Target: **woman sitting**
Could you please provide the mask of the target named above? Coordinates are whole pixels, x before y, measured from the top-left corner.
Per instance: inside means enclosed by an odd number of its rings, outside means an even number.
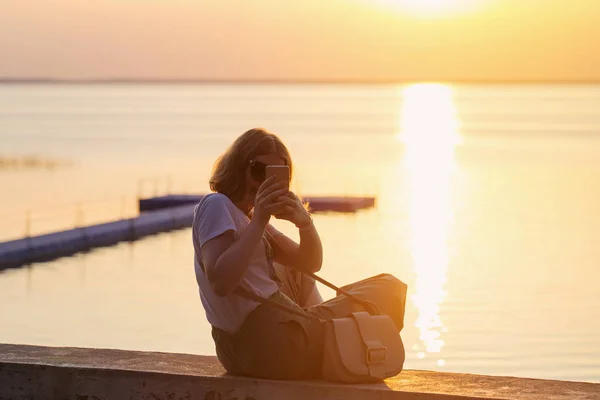
[[[263,129],[251,129],[240,136],[216,162],[210,182],[212,193],[204,196],[195,209],[193,228],[193,242],[196,254],[195,271],[201,300],[210,324],[218,358],[229,374],[275,379],[312,379],[321,377],[324,327],[322,323],[262,304],[240,295],[238,288],[304,313],[326,319],[348,316],[353,312],[366,310],[364,306],[344,296],[338,296],[328,301],[315,304],[315,298],[321,301],[313,281],[302,279],[293,274],[277,273],[275,263],[298,270],[318,272],[322,265],[322,245],[316,228],[310,215],[297,195],[290,191],[287,182],[265,177],[266,165],[287,165],[292,174],[294,165],[287,149],[277,136]],[[398,330],[402,329],[406,286],[390,275],[383,275],[347,287],[352,294],[376,305],[378,309],[392,317]],[[296,243],[269,224],[271,217],[288,221],[298,228],[300,240]]]

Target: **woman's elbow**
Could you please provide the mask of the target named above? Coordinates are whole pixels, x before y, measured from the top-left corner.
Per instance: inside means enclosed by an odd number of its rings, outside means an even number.
[[[318,259],[315,259],[308,263],[308,268],[309,272],[314,273],[316,273],[320,271],[322,266],[322,258],[319,257]]]
[[[211,287],[214,293],[219,297],[224,297],[228,295],[231,292],[226,286],[218,284],[211,282]]]
[[[224,297],[231,293],[234,289],[227,281],[227,280],[217,274],[212,273],[208,273],[207,275],[210,286],[213,291],[216,295],[220,297]]]

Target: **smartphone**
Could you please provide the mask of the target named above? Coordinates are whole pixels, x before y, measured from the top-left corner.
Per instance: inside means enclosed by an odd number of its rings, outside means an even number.
[[[289,186],[290,176],[290,171],[289,166],[285,165],[267,165],[265,171],[265,177],[268,178],[272,176],[276,176],[276,181],[286,181]]]

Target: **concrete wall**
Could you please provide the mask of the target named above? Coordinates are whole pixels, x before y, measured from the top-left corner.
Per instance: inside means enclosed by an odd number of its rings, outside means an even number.
[[[600,399],[600,384],[527,379],[418,371],[405,371],[398,376],[383,383],[360,385],[343,385],[324,382],[288,381],[271,381],[227,376],[214,357],[190,355],[112,350],[46,347],[0,344],[0,399],[63,399],[86,400],[115,399],[150,399],[259,400],[281,399],[292,400],[418,399],[447,399],[486,398],[564,400]]]

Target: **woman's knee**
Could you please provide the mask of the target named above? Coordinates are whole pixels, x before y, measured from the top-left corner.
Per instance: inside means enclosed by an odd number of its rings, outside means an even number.
[[[386,274],[381,274],[381,278],[386,281],[391,285],[397,288],[401,289],[406,288],[407,285],[392,274]]]
[[[407,285],[391,274],[383,274],[377,278],[377,284],[372,292],[372,299],[380,309],[380,311],[390,316],[394,322],[398,330],[399,331],[403,329],[404,324],[405,306],[406,301]]]
[[[404,302],[406,295],[407,289],[407,285],[403,282],[394,276],[390,274],[385,274],[381,277],[382,285],[382,291],[388,296],[390,296],[397,300]]]

